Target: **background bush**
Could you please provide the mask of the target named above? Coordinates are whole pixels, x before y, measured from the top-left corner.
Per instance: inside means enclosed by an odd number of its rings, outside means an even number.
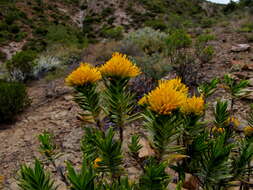
[[[124,30],[122,26],[118,26],[113,28],[107,29],[106,28],[103,32],[102,30],[102,36],[107,38],[119,40],[123,38],[123,30]]]
[[[163,51],[165,46],[165,40],[167,36],[167,34],[163,32],[147,27],[144,28],[140,29],[130,33],[123,39],[123,43],[125,43],[130,42],[134,44],[144,51],[145,53],[150,54]]]
[[[30,50],[27,50],[16,53],[11,60],[7,61],[6,66],[12,80],[23,81],[29,79],[30,76],[33,70],[34,63],[33,61],[36,57],[37,56],[35,52]]]
[[[4,52],[0,51],[0,61],[5,61],[6,59],[6,54]]]
[[[14,82],[10,82],[0,81],[0,122],[5,122],[12,121],[19,112],[20,112],[28,105],[29,101],[25,85],[20,83]]]

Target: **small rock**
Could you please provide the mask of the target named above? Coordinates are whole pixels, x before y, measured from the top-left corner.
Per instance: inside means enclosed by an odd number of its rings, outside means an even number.
[[[190,174],[186,174],[186,178],[184,183],[183,186],[184,188],[189,189],[199,189],[198,180],[198,179]]]
[[[153,155],[155,154],[154,151],[150,146],[148,142],[145,138],[141,138],[139,142],[140,145],[142,145],[142,147],[139,152],[139,156],[140,158]]]
[[[232,46],[231,51],[234,52],[241,52],[246,51],[250,49],[250,45],[248,44],[238,44],[234,46]]]
[[[249,86],[253,87],[253,78],[251,78],[247,81],[249,81]]]
[[[232,60],[231,63],[231,70],[234,71],[241,71],[245,64],[243,62],[235,60]]]
[[[12,182],[9,187],[10,189],[11,190],[15,190],[19,189],[19,185],[18,187],[17,182]]]
[[[244,70],[253,71],[253,64],[244,64],[242,68]]]
[[[64,98],[64,100],[69,101],[73,100],[73,96],[69,95],[65,95]]]
[[[243,90],[243,91],[247,93],[247,94],[244,98],[249,100],[253,100],[253,87],[250,87]]]

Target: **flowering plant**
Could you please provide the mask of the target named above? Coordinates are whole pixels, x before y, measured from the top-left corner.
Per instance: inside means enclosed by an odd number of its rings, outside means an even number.
[[[80,118],[83,122],[84,134],[81,143],[83,162],[80,170],[75,169],[70,160],[66,165],[66,173],[62,166],[57,166],[55,161],[60,155],[57,147],[53,141],[52,135],[45,133],[39,136],[40,146],[40,151],[49,163],[53,165],[57,173],[68,189],[75,190],[87,189],[92,190],[165,190],[169,188],[169,183],[174,183],[176,189],[187,188],[190,182],[192,189],[205,189],[210,190],[214,189],[221,190],[233,186],[235,182],[245,189],[252,187],[250,180],[253,175],[253,170],[251,163],[253,156],[253,111],[251,111],[248,124],[242,131],[237,130],[242,126],[225,101],[218,101],[213,112],[214,118],[211,122],[205,120],[205,111],[207,107],[207,98],[212,95],[217,87],[219,80],[215,79],[210,83],[199,86],[199,94],[191,95],[188,87],[178,78],[159,81],[158,86],[146,94],[137,102],[135,96],[129,91],[128,86],[129,81],[141,73],[140,69],[129,60],[126,55],[115,53],[112,58],[99,68],[86,64],[82,64],[66,78],[66,83],[75,89],[75,100],[83,111]],[[45,172],[41,162],[36,160],[34,169],[25,165],[21,167],[19,182],[22,190],[35,189],[52,190],[56,188],[49,174]],[[125,167],[131,164],[141,172],[137,180],[130,182]],[[247,82],[238,82],[239,86],[231,83],[230,79],[226,77],[225,83],[228,85],[233,96],[243,89]],[[129,141],[124,134],[124,130],[133,126],[138,127],[143,127],[141,134],[133,134]],[[143,139],[153,152],[142,157],[140,153],[144,147]],[[168,171],[173,171],[176,179],[172,181]],[[189,182],[186,178],[187,174],[191,176]]]

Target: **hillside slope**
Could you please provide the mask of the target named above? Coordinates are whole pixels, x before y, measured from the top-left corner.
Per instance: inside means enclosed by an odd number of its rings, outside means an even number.
[[[44,0],[18,0],[14,1],[6,0],[1,0],[0,5],[0,62],[10,58],[15,52],[28,49],[40,52],[55,43],[62,43],[82,45],[87,37],[94,40],[100,37],[104,38],[117,36],[120,32],[136,29],[142,26],[149,26],[157,29],[164,30],[170,27],[178,27],[178,25],[183,25],[192,26],[205,21],[206,16],[210,16],[217,15],[217,5],[197,0],[136,0],[130,0],[126,1],[122,0],[59,0],[54,1]]]

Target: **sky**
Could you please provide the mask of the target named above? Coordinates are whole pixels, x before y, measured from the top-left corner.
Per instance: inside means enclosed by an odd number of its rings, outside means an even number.
[[[230,2],[230,0],[209,0],[209,1],[217,3],[226,4]],[[236,1],[238,0],[233,0]]]

